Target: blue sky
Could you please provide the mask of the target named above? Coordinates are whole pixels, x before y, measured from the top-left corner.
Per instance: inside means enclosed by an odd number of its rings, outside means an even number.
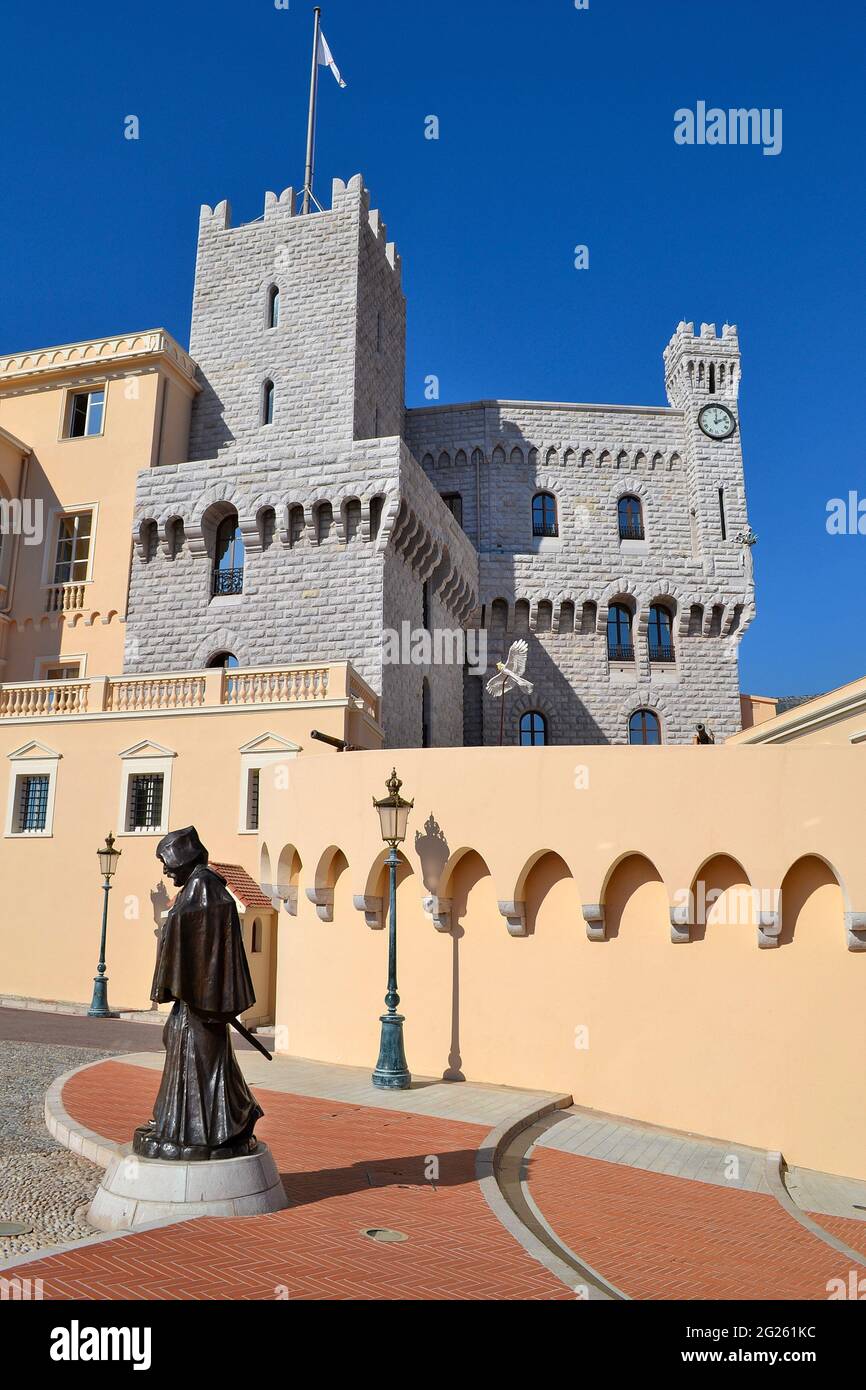
[[[742,434],[756,552],[759,616],[743,643],[743,687],[760,694],[811,693],[863,674],[866,659],[859,621],[866,537],[827,535],[826,502],[855,490],[866,498],[863,428],[864,187],[863,170],[866,15],[861,4],[821,6],[798,0],[731,0],[715,8],[686,0],[593,0],[580,12],[571,0],[324,0],[324,30],[349,85],[342,93],[323,72],[316,189],[325,199],[332,178],[362,170],[403,257],[409,312],[408,402],[420,405],[427,373],[440,375],[443,402],[488,396],[630,403],[663,403],[662,350],[679,319],[739,323],[743,355]],[[312,3],[295,0],[283,11],[270,0],[148,0],[147,6],[7,2],[4,8],[4,135],[2,147],[0,352],[161,324],[187,342],[198,206],[229,197],[237,222],[260,215],[265,189],[302,183]],[[775,159],[752,147],[680,147],[673,142],[674,111],[697,103],[783,109],[783,150]],[[590,247],[590,270],[573,269],[573,247]],[[139,141],[123,139],[124,116],[140,119]],[[424,119],[439,116],[440,141],[424,140]]]

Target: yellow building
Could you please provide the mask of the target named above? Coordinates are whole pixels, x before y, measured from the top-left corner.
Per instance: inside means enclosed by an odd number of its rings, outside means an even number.
[[[324,622],[320,660],[278,666],[122,674],[136,474],[186,460],[195,363],[160,330],[0,359],[0,671],[0,883],[0,1001],[81,1008],[89,999],[98,945],[101,886],[95,852],[111,829],[122,852],[111,901],[107,974],[114,1008],[147,1009],[155,941],[169,897],[153,852],[164,831],[194,822],[236,896],[259,998],[251,1022],[276,1021],[279,1051],[372,1066],[385,981],[387,902],[383,851],[371,803],[394,761],[417,805],[400,868],[401,978],[410,1064],[419,1072],[570,1091],[581,1105],[785,1152],[790,1162],[864,1177],[866,1131],[855,1085],[866,1036],[861,1000],[866,938],[858,743],[866,741],[866,680],[774,717],[772,701],[747,701],[750,726],[723,747],[424,748],[384,753],[380,699],[348,661],[332,661]],[[314,729],[359,751],[343,753],[311,737]]]
[[[21,682],[116,674],[123,669],[123,627],[128,588],[136,476],[140,470],[181,462],[186,456],[192,399],[198,391],[193,361],[163,329],[0,357],[0,502],[4,531],[0,556],[0,667],[4,680]]]

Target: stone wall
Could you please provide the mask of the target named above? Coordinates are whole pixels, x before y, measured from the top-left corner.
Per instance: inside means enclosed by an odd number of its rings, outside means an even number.
[[[514,741],[521,710],[534,707],[546,714],[551,743],[626,742],[629,713],[646,706],[658,713],[666,741],[690,741],[697,721],[705,722],[722,738],[735,732],[740,724],[738,645],[754,612],[751,555],[738,538],[748,525],[739,431],[728,441],[710,441],[695,424],[701,406],[717,398],[735,413],[740,358],[736,331],[726,326],[720,339],[708,324],[697,338],[690,325],[681,325],[665,356],[672,407],[565,405],[499,401],[411,410],[406,415],[406,439],[439,493],[461,495],[464,527],[479,550],[481,607],[474,619],[490,629],[490,661],[503,658],[515,637],[528,636],[533,696],[509,703],[508,741]],[[633,611],[634,662],[616,669],[608,663],[606,636],[608,608],[621,600]],[[650,606],[659,600],[674,614],[676,663],[650,666],[646,639]],[[643,511],[645,540],[620,540],[617,503],[625,493],[638,496]],[[542,490],[556,498],[558,536],[533,538],[532,498]],[[484,742],[499,741],[499,703],[484,695]],[[718,391],[709,392],[708,358],[718,372]],[[724,489],[725,534],[720,515],[719,489]],[[473,742],[478,732],[470,722],[465,732]]]

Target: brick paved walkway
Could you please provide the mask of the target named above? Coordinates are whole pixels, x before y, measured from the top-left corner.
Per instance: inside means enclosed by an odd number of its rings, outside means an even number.
[[[256,1089],[266,1114],[256,1131],[271,1146],[293,1207],[275,1215],[230,1221],[207,1218],[90,1245],[16,1268],[18,1276],[43,1279],[45,1298],[62,1299],[373,1299],[571,1299],[575,1296],[528,1256],[492,1215],[475,1180],[475,1157],[488,1127],[420,1115]],[[159,1072],[111,1060],[77,1074],[64,1088],[64,1104],[74,1119],[117,1140],[126,1142],[133,1126],[148,1117],[159,1079]],[[363,1228],[384,1226],[407,1234],[406,1243],[379,1244],[359,1234]],[[430,1183],[424,1173],[430,1156],[439,1161],[439,1179]]]
[[[716,1186],[539,1148],[532,1154],[529,1189],[546,1219],[566,1243],[632,1299],[714,1299],[826,1299],[828,1280],[847,1277],[851,1262],[805,1230],[770,1196]]]
[[[267,1113],[258,1130],[278,1161],[291,1207],[275,1215],[230,1221],[208,1218],[94,1243],[17,1267],[16,1275],[42,1279],[47,1299],[397,1299],[572,1300],[574,1293],[529,1256],[489,1209],[475,1178],[476,1151],[494,1124],[545,1097],[498,1088],[428,1084],[400,1093],[374,1093],[365,1072],[283,1059],[271,1065],[247,1053],[242,1062]],[[804,1228],[778,1203],[767,1187],[763,1154],[589,1114],[575,1108],[545,1122],[529,1155],[525,1188],[548,1224],[567,1247],[629,1297],[641,1300],[826,1299],[830,1280],[848,1281],[852,1261]],[[126,1143],[134,1127],[149,1115],[160,1076],[159,1054],[101,1062],[74,1075],[65,1085],[62,1102],[73,1119],[118,1143]],[[815,1217],[825,1229],[866,1254],[866,1222],[855,1219],[862,1184],[802,1171],[793,1175],[797,1190],[820,1200],[825,1210]],[[404,1243],[376,1244],[361,1233],[368,1227],[389,1227],[409,1237]],[[733,1153],[739,1165],[735,1183],[722,1175]],[[439,1173],[430,1181],[431,1159]]]

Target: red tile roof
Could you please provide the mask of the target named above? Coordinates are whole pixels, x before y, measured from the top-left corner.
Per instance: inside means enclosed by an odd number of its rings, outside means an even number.
[[[225,879],[228,887],[235,897],[248,908],[257,908],[274,911],[272,900],[265,895],[261,888],[242,866],[211,861],[210,866],[215,872]]]

